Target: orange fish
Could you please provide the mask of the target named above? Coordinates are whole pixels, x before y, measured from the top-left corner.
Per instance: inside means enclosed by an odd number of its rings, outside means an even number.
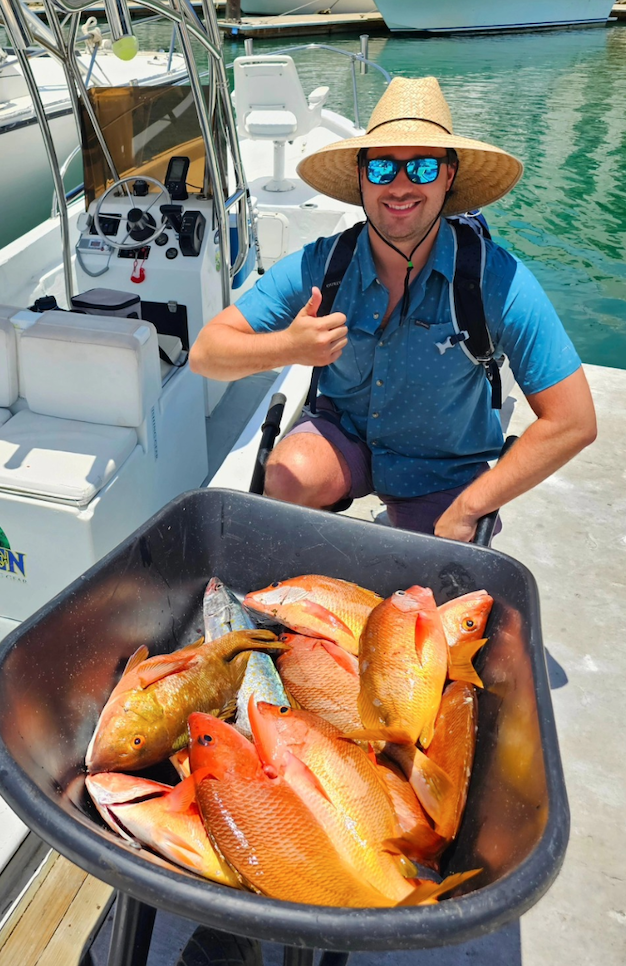
[[[273,584],[261,590],[250,593],[244,599],[244,606],[256,612],[269,616],[300,634],[326,639],[334,642],[352,654],[358,654],[360,636],[370,613],[382,600],[378,595],[353,583],[320,575],[304,575]]]
[[[356,730],[361,727],[357,706],[357,702],[360,684],[357,659],[333,642],[303,635],[283,634],[280,639],[289,645],[289,650],[280,655],[277,663],[280,675],[287,689],[301,707],[322,717],[344,732]]]
[[[217,882],[237,887],[238,880],[227,865],[216,855],[205,830],[195,799],[195,786],[192,779],[173,787],[139,777],[117,773],[103,773],[86,777],[86,786],[101,816],[110,827],[128,841],[138,841],[176,864]]]
[[[448,677],[452,680],[461,680],[482,687],[482,681],[473,668],[471,661],[478,649],[486,643],[484,636],[485,627],[493,604],[493,599],[484,589],[460,596],[443,604],[438,608],[444,630],[449,647]]]
[[[392,836],[397,828],[392,806],[376,767],[358,747],[343,738],[338,730],[312,713],[286,707],[279,707],[250,699],[249,717],[257,748],[267,770],[272,769],[288,783],[316,817],[341,857],[362,884],[386,898],[384,905],[410,905],[433,901],[439,895],[453,887],[451,879],[447,885],[407,880],[400,871],[402,864],[409,875],[416,873],[412,864],[399,860]],[[476,872],[464,874],[469,878]],[[362,905],[361,901],[349,904]]]
[[[274,771],[264,770],[253,744],[231,726],[213,717],[199,713],[189,716],[191,774],[197,782],[197,800],[209,834],[217,849],[237,872],[241,881],[253,890],[286,901],[320,905],[380,907],[392,904],[381,893],[365,884],[343,860],[313,813],[283,778]]]
[[[423,865],[438,869],[438,858],[449,843],[434,828],[409,781],[399,766],[381,754],[377,759],[380,775],[384,782],[392,803],[400,827],[404,835],[397,838],[397,844],[408,857]],[[402,754],[408,750],[408,746],[395,746]]]
[[[359,657],[360,687],[358,709],[365,731],[365,737],[415,745],[419,739],[424,748],[428,747],[433,735],[434,724],[447,674],[448,646],[431,589],[414,586],[405,591],[398,591],[377,606],[370,616],[362,635]]]
[[[142,646],[129,659],[121,679],[112,692],[100,716],[86,754],[86,764],[88,772],[140,770],[161,761],[188,744],[187,719],[192,710],[200,710],[218,715],[224,713],[235,698],[243,677],[251,650],[285,650],[273,634],[267,631],[251,630],[230,633],[215,641],[205,644],[201,640],[181,650],[147,659],[147,648]]]

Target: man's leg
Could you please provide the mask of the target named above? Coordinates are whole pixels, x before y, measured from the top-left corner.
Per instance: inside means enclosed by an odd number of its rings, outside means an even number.
[[[321,416],[315,417],[305,414],[271,453],[266,465],[265,494],[284,501],[315,508],[330,508],[346,497],[357,498],[372,492],[371,469],[371,456],[366,445],[344,433],[337,421]],[[317,405],[320,412],[335,412],[331,403],[319,396]]]
[[[351,484],[351,477],[347,462],[340,452],[322,436],[306,433],[298,433],[285,437],[276,447],[271,454],[266,465],[265,490],[266,495],[284,501],[314,508],[328,508],[348,495]]]

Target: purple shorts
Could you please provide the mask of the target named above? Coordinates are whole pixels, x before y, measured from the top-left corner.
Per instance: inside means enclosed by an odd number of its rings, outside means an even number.
[[[340,425],[335,407],[327,397],[319,396],[316,401],[318,415],[313,416],[306,411],[286,436],[302,433],[311,433],[325,438],[339,451],[346,461],[351,475],[351,487],[347,496],[354,499],[366,496],[375,492],[371,472],[371,454],[367,445],[357,438],[346,434]],[[386,506],[389,521],[393,527],[430,534],[434,533],[435,523],[456,498],[469,484],[412,498],[399,498],[380,493],[376,494]],[[494,532],[498,532],[501,528],[499,519]],[[489,468],[487,462],[477,475]]]

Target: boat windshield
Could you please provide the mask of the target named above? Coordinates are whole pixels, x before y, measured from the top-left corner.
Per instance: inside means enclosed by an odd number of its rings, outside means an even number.
[[[185,85],[169,86],[132,86],[91,88],[88,93],[96,118],[120,177],[136,176],[150,176],[164,182],[169,161],[172,156],[185,156],[191,159],[186,181],[190,187],[202,190],[205,166],[205,151],[191,88]],[[114,181],[87,111],[81,106],[82,141],[86,208]]]

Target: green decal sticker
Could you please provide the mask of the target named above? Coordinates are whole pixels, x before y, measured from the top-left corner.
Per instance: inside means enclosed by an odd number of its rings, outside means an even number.
[[[10,544],[6,535],[2,528],[0,526],[0,548],[6,549],[10,549]]]

